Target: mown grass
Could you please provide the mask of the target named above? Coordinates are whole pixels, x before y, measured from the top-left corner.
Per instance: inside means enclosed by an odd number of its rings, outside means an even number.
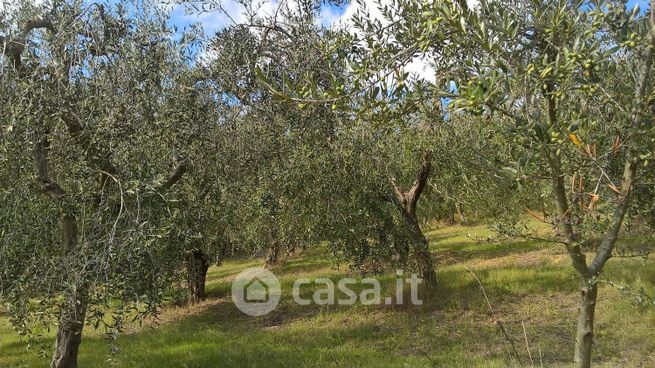
[[[496,320],[501,322],[518,352],[523,366],[567,367],[571,362],[577,303],[576,280],[564,250],[558,246],[532,241],[493,243],[473,240],[491,235],[484,226],[454,226],[432,230],[428,234],[438,267],[439,286],[426,297],[422,306],[395,305],[369,306],[298,306],[293,302],[290,291],[293,281],[300,277],[328,277],[336,280],[348,273],[344,267],[336,268],[320,248],[306,252],[273,269],[282,282],[283,296],[278,308],[266,316],[255,318],[242,314],[230,301],[231,278],[244,268],[261,265],[261,260],[233,260],[209,271],[207,289],[210,297],[205,303],[191,307],[165,307],[159,323],[148,322],[141,326],[129,326],[128,332],[117,339],[118,353],[110,353],[110,346],[100,333],[87,328],[80,353],[81,367],[436,367],[498,367],[519,366],[518,362],[510,357],[510,344],[500,332]],[[602,285],[597,313],[595,357],[596,366],[655,367],[655,309],[635,306],[630,297],[613,287]],[[643,287],[652,295],[655,291],[655,257],[645,260],[633,259],[613,259],[603,277],[635,289]],[[17,338],[4,318],[0,316],[0,367],[47,367],[47,360],[26,349],[26,343]],[[496,313],[490,315],[479,285],[466,268],[472,270],[483,282],[489,299]],[[394,275],[380,276],[384,296],[393,295]],[[52,336],[45,339],[50,345]]]

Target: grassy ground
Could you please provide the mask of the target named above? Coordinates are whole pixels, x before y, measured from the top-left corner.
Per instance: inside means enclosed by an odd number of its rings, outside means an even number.
[[[489,235],[484,226],[455,226],[434,230],[428,233],[438,265],[439,286],[421,306],[298,306],[292,300],[290,291],[293,281],[300,277],[342,277],[346,272],[345,268],[338,269],[318,250],[309,251],[273,269],[282,282],[283,296],[278,308],[266,316],[255,318],[244,315],[232,304],[229,294],[231,278],[244,268],[261,265],[261,260],[231,261],[218,268],[211,268],[208,278],[209,301],[192,307],[169,307],[164,309],[160,322],[128,327],[128,333],[117,338],[119,354],[112,354],[101,334],[87,327],[80,352],[81,367],[270,367],[497,367],[520,366],[509,354],[510,345],[500,332],[495,320],[500,320],[518,351],[523,366],[541,366],[550,367],[567,366],[571,363],[577,301],[576,282],[566,254],[560,247],[536,242],[481,243],[470,239]],[[655,367],[655,308],[633,306],[630,297],[610,286],[601,286],[597,312],[595,358],[596,366],[619,367]],[[608,263],[605,277],[634,288],[644,287],[652,295],[655,290],[655,256],[646,261],[635,259],[614,259]],[[47,367],[47,360],[26,349],[26,344],[16,338],[6,320],[0,317],[0,367]],[[475,272],[484,284],[490,301],[496,312],[495,317],[490,316],[479,286],[465,266]],[[384,296],[392,295],[393,276],[388,275],[381,278]]]

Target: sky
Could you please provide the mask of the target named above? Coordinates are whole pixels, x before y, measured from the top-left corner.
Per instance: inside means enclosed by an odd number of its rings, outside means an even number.
[[[172,11],[171,24],[180,27],[184,27],[196,22],[201,24],[208,36],[232,23],[231,17],[235,22],[243,21],[243,7],[234,0],[219,0],[230,17],[220,12],[213,12],[201,14],[185,14],[184,5],[174,5]],[[340,7],[330,6],[323,6],[321,12],[321,16],[320,20],[323,25],[330,26],[341,23],[347,23],[349,18],[355,13],[358,5],[356,0],[351,0],[349,3]],[[260,12],[270,14],[281,1],[295,1],[293,0],[252,0],[260,4]],[[638,3],[643,11],[648,7],[649,0],[629,0],[626,7],[631,8]],[[375,0],[363,0],[367,7],[374,11],[376,10]],[[8,4],[12,4],[13,0],[0,0],[0,11]],[[479,0],[467,0],[469,5],[476,4]],[[30,0],[35,3],[42,3],[44,0]],[[94,0],[86,0],[89,2],[97,2]],[[185,0],[174,0],[176,2]],[[107,0],[101,0],[100,2],[104,2]],[[383,0],[383,2],[388,2],[388,0]]]
[[[200,23],[207,34],[210,35],[236,22],[243,22],[245,18],[243,14],[244,8],[236,0],[222,0],[221,2],[225,13],[218,11],[199,14],[196,13],[186,14],[185,5],[174,5],[171,16],[171,24],[180,27],[188,26],[193,23]],[[323,6],[321,9],[320,23],[328,27],[344,21],[350,17],[356,9],[355,0],[347,5],[339,7],[333,6]],[[284,1],[293,5],[293,0],[254,0],[259,14],[266,15],[271,15],[280,4],[281,1]],[[372,0],[364,1],[373,4]]]

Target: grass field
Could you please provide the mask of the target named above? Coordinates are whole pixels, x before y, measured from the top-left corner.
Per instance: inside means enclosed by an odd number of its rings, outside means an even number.
[[[320,249],[305,252],[273,269],[282,282],[283,296],[278,308],[264,317],[248,317],[237,310],[230,298],[230,279],[244,268],[262,265],[262,260],[230,261],[218,268],[212,267],[208,276],[208,301],[192,307],[164,307],[159,323],[148,322],[141,326],[128,326],[126,333],[117,339],[118,353],[110,354],[110,346],[100,333],[86,328],[80,353],[81,367],[350,367],[449,367],[568,366],[571,362],[577,303],[576,283],[573,272],[563,248],[538,242],[479,243],[468,237],[484,237],[490,233],[484,226],[454,226],[431,230],[428,234],[438,267],[439,285],[422,306],[299,306],[294,303],[290,292],[293,281],[300,277],[343,277],[347,271],[346,267],[336,268]],[[602,285],[597,313],[594,359],[597,366],[616,367],[655,367],[655,308],[634,306],[628,295],[611,286]],[[652,295],[655,290],[655,256],[647,260],[630,258],[610,260],[604,277],[633,288],[643,287]],[[18,339],[4,317],[0,317],[0,367],[47,367],[48,360],[26,349],[26,343]],[[496,319],[501,321],[520,356],[520,363],[510,357],[509,344],[495,323]],[[491,317],[479,286],[466,267],[472,270],[481,280],[496,314]],[[393,275],[382,276],[383,296],[392,295]]]

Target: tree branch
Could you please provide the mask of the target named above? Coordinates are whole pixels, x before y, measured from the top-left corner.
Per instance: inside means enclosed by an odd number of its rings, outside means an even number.
[[[52,22],[48,20],[40,18],[36,18],[29,21],[22,27],[20,32],[16,37],[12,38],[1,37],[0,40],[5,46],[4,48],[6,53],[12,61],[16,69],[20,69],[22,66],[22,62],[21,55],[24,50],[27,38],[32,31],[38,29],[46,29],[55,34],[57,31]]]
[[[115,176],[118,175],[118,169],[114,166],[109,157],[108,153],[104,152],[95,145],[92,144],[92,138],[85,129],[85,125],[77,115],[71,111],[68,111],[62,114],[62,119],[67,128],[68,132],[72,138],[76,139],[86,154],[85,154],[88,164],[95,169],[100,170],[102,177],[99,182],[100,186],[104,185],[105,181],[108,176],[101,172],[105,172]]]
[[[570,219],[571,214],[564,184],[564,176],[562,172],[562,166],[560,157],[556,151],[553,151],[547,142],[543,142],[543,151],[549,165],[551,173],[551,188],[556,204],[559,217],[558,226],[563,232],[567,251],[571,259],[573,267],[582,278],[587,279],[591,276],[588,267],[585,255],[582,251]],[[553,86],[549,83],[547,87],[548,118],[551,126],[557,126],[558,123],[556,102],[552,94]]]
[[[47,153],[48,143],[47,136],[45,136],[35,144],[34,151],[34,162],[37,175],[37,179],[40,186],[40,191],[53,197],[60,198],[66,195],[66,193],[60,185],[52,180],[49,176],[49,168],[47,158]]]
[[[409,216],[415,219],[415,214],[417,203],[427,183],[431,168],[431,164],[432,150],[426,150],[423,155],[421,167],[417,173],[416,178],[411,188],[405,192],[398,186],[393,178],[390,179],[395,197],[398,205],[402,211],[404,216]]]
[[[162,184],[159,188],[160,191],[165,191],[169,189],[173,186],[182,178],[184,174],[187,170],[187,164],[186,159],[182,158],[176,167],[173,172],[168,178],[165,183]]]
[[[428,179],[430,173],[431,167],[432,150],[426,150],[422,157],[422,162],[421,167],[417,174],[415,181],[412,187],[406,194],[407,200],[409,205],[414,212],[417,203],[424,189]]]
[[[628,208],[636,176],[636,172],[639,160],[631,155],[630,149],[628,149],[624,170],[622,183],[621,196],[618,204],[614,212],[611,225],[605,234],[590,268],[592,274],[598,274],[612,255],[624,218]],[[655,0],[651,0],[650,5],[650,21],[649,42],[643,54],[643,63],[640,69],[639,75],[635,89],[635,95],[636,107],[633,112],[631,125],[633,130],[630,135],[632,139],[638,133],[636,129],[640,126],[640,113],[643,108],[644,104],[646,89],[649,79],[649,72],[653,62],[653,49],[655,46]]]

